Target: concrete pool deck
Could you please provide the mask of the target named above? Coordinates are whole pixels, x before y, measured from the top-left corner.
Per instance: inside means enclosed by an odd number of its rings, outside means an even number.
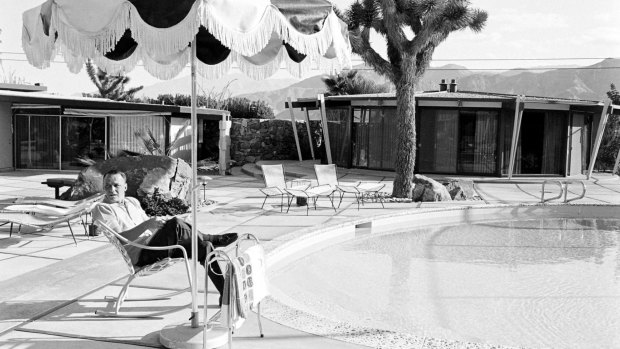
[[[45,233],[30,233],[25,228],[21,237],[9,237],[7,225],[0,228],[0,348],[64,348],[89,346],[98,348],[139,347],[158,347],[157,332],[166,325],[187,320],[190,311],[183,310],[153,319],[107,319],[94,316],[93,311],[107,306],[102,301],[103,295],[115,295],[127,273],[121,259],[103,237],[87,239],[79,228],[74,229],[79,242],[76,248],[66,225]],[[218,203],[214,209],[198,213],[198,229],[204,233],[217,234],[228,232],[251,233],[272,247],[286,243],[296,232],[394,212],[423,208],[512,204],[537,204],[540,200],[542,178],[516,178],[512,181],[494,178],[475,178],[475,188],[481,199],[477,201],[433,203],[385,203],[385,209],[379,203],[368,203],[358,211],[353,199],[347,196],[336,213],[326,199],[319,200],[317,211],[311,210],[306,217],[306,208],[293,206],[288,214],[280,212],[279,199],[268,199],[264,210],[260,209],[264,196],[257,190],[263,186],[257,166],[247,165],[242,168],[233,168],[233,176],[214,176],[207,186],[206,195]],[[362,346],[310,334],[263,319],[265,338],[258,338],[256,318],[252,315],[232,337],[235,348],[357,348]],[[48,178],[76,176],[74,174],[33,171],[0,172],[0,200],[24,196],[54,197],[53,189],[40,183]],[[602,205],[620,205],[620,178],[596,173],[587,183],[586,197],[574,203]],[[167,271],[135,282],[134,293],[150,294],[159,290],[185,287],[183,271],[176,266]],[[385,191],[390,193],[394,172],[338,168],[341,181],[380,181],[386,183]],[[284,163],[289,179],[296,177],[314,179],[313,162],[279,161],[274,163]],[[144,302],[136,305],[136,310],[156,310],[189,302],[189,295],[185,294],[163,302]],[[216,312],[217,296],[209,293],[209,314]],[[579,195],[581,188],[576,185],[569,188],[570,195]],[[548,186],[548,196],[558,189]],[[570,179],[586,180],[584,176]]]

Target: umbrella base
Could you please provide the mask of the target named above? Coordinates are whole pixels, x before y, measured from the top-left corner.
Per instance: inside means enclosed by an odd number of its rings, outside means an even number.
[[[185,323],[168,325],[161,330],[159,334],[159,340],[162,345],[167,348],[198,349],[203,348],[204,328],[202,324],[198,327],[195,328],[191,327],[191,323],[187,322]],[[228,330],[226,327],[216,326],[210,327],[207,330],[204,348],[214,348],[222,346],[228,342]]]

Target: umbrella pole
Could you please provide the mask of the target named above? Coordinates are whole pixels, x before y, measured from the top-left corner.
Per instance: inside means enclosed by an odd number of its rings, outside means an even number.
[[[159,336],[160,343],[167,348],[199,349],[220,347],[229,341],[229,328],[220,326],[214,327],[206,326],[208,319],[204,319],[203,327],[201,326],[199,317],[197,301],[198,297],[197,295],[198,243],[197,219],[196,215],[197,211],[197,190],[198,186],[197,177],[197,126],[196,85],[196,38],[194,37],[191,44],[191,125],[192,129],[191,154],[192,179],[191,188],[192,243],[191,249],[192,261],[190,270],[192,279],[191,288],[192,307],[190,321],[189,323],[173,324],[167,326],[160,331]],[[208,305],[204,304],[205,310]]]
[[[196,38],[194,37],[191,46],[191,123],[192,128],[191,153],[191,163],[192,173],[191,192],[192,240],[191,248],[192,260],[192,274],[191,295],[192,299],[191,322],[191,326],[195,328],[199,327],[199,318],[197,302],[197,276],[198,254],[197,221],[196,213],[197,213],[197,161],[197,147],[198,143],[197,138],[197,133],[198,124],[197,120],[196,91]]]

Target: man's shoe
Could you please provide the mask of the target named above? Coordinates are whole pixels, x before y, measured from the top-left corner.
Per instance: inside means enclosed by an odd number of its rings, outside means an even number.
[[[218,235],[213,235],[212,238],[212,243],[215,248],[227,246],[236,241],[238,237],[238,233],[226,233],[228,234]]]

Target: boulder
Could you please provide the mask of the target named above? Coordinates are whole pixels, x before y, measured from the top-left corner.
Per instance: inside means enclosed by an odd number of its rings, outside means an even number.
[[[450,194],[446,188],[440,183],[428,177],[422,175],[416,174],[413,179],[414,187],[413,191],[412,200],[417,202],[421,201],[425,202],[440,201],[452,201]]]
[[[156,186],[165,197],[177,197],[187,201],[190,201],[191,167],[184,160],[165,156],[144,155],[142,156],[126,156],[113,158],[88,167],[81,171],[76,182],[61,198],[69,200],[78,200],[103,191],[103,174],[112,169],[116,169],[126,174],[128,187],[126,196],[141,197],[151,195]]]
[[[468,180],[461,179],[457,180],[451,180],[443,183],[450,195],[453,200],[475,200],[475,192],[473,186],[473,180]]]

